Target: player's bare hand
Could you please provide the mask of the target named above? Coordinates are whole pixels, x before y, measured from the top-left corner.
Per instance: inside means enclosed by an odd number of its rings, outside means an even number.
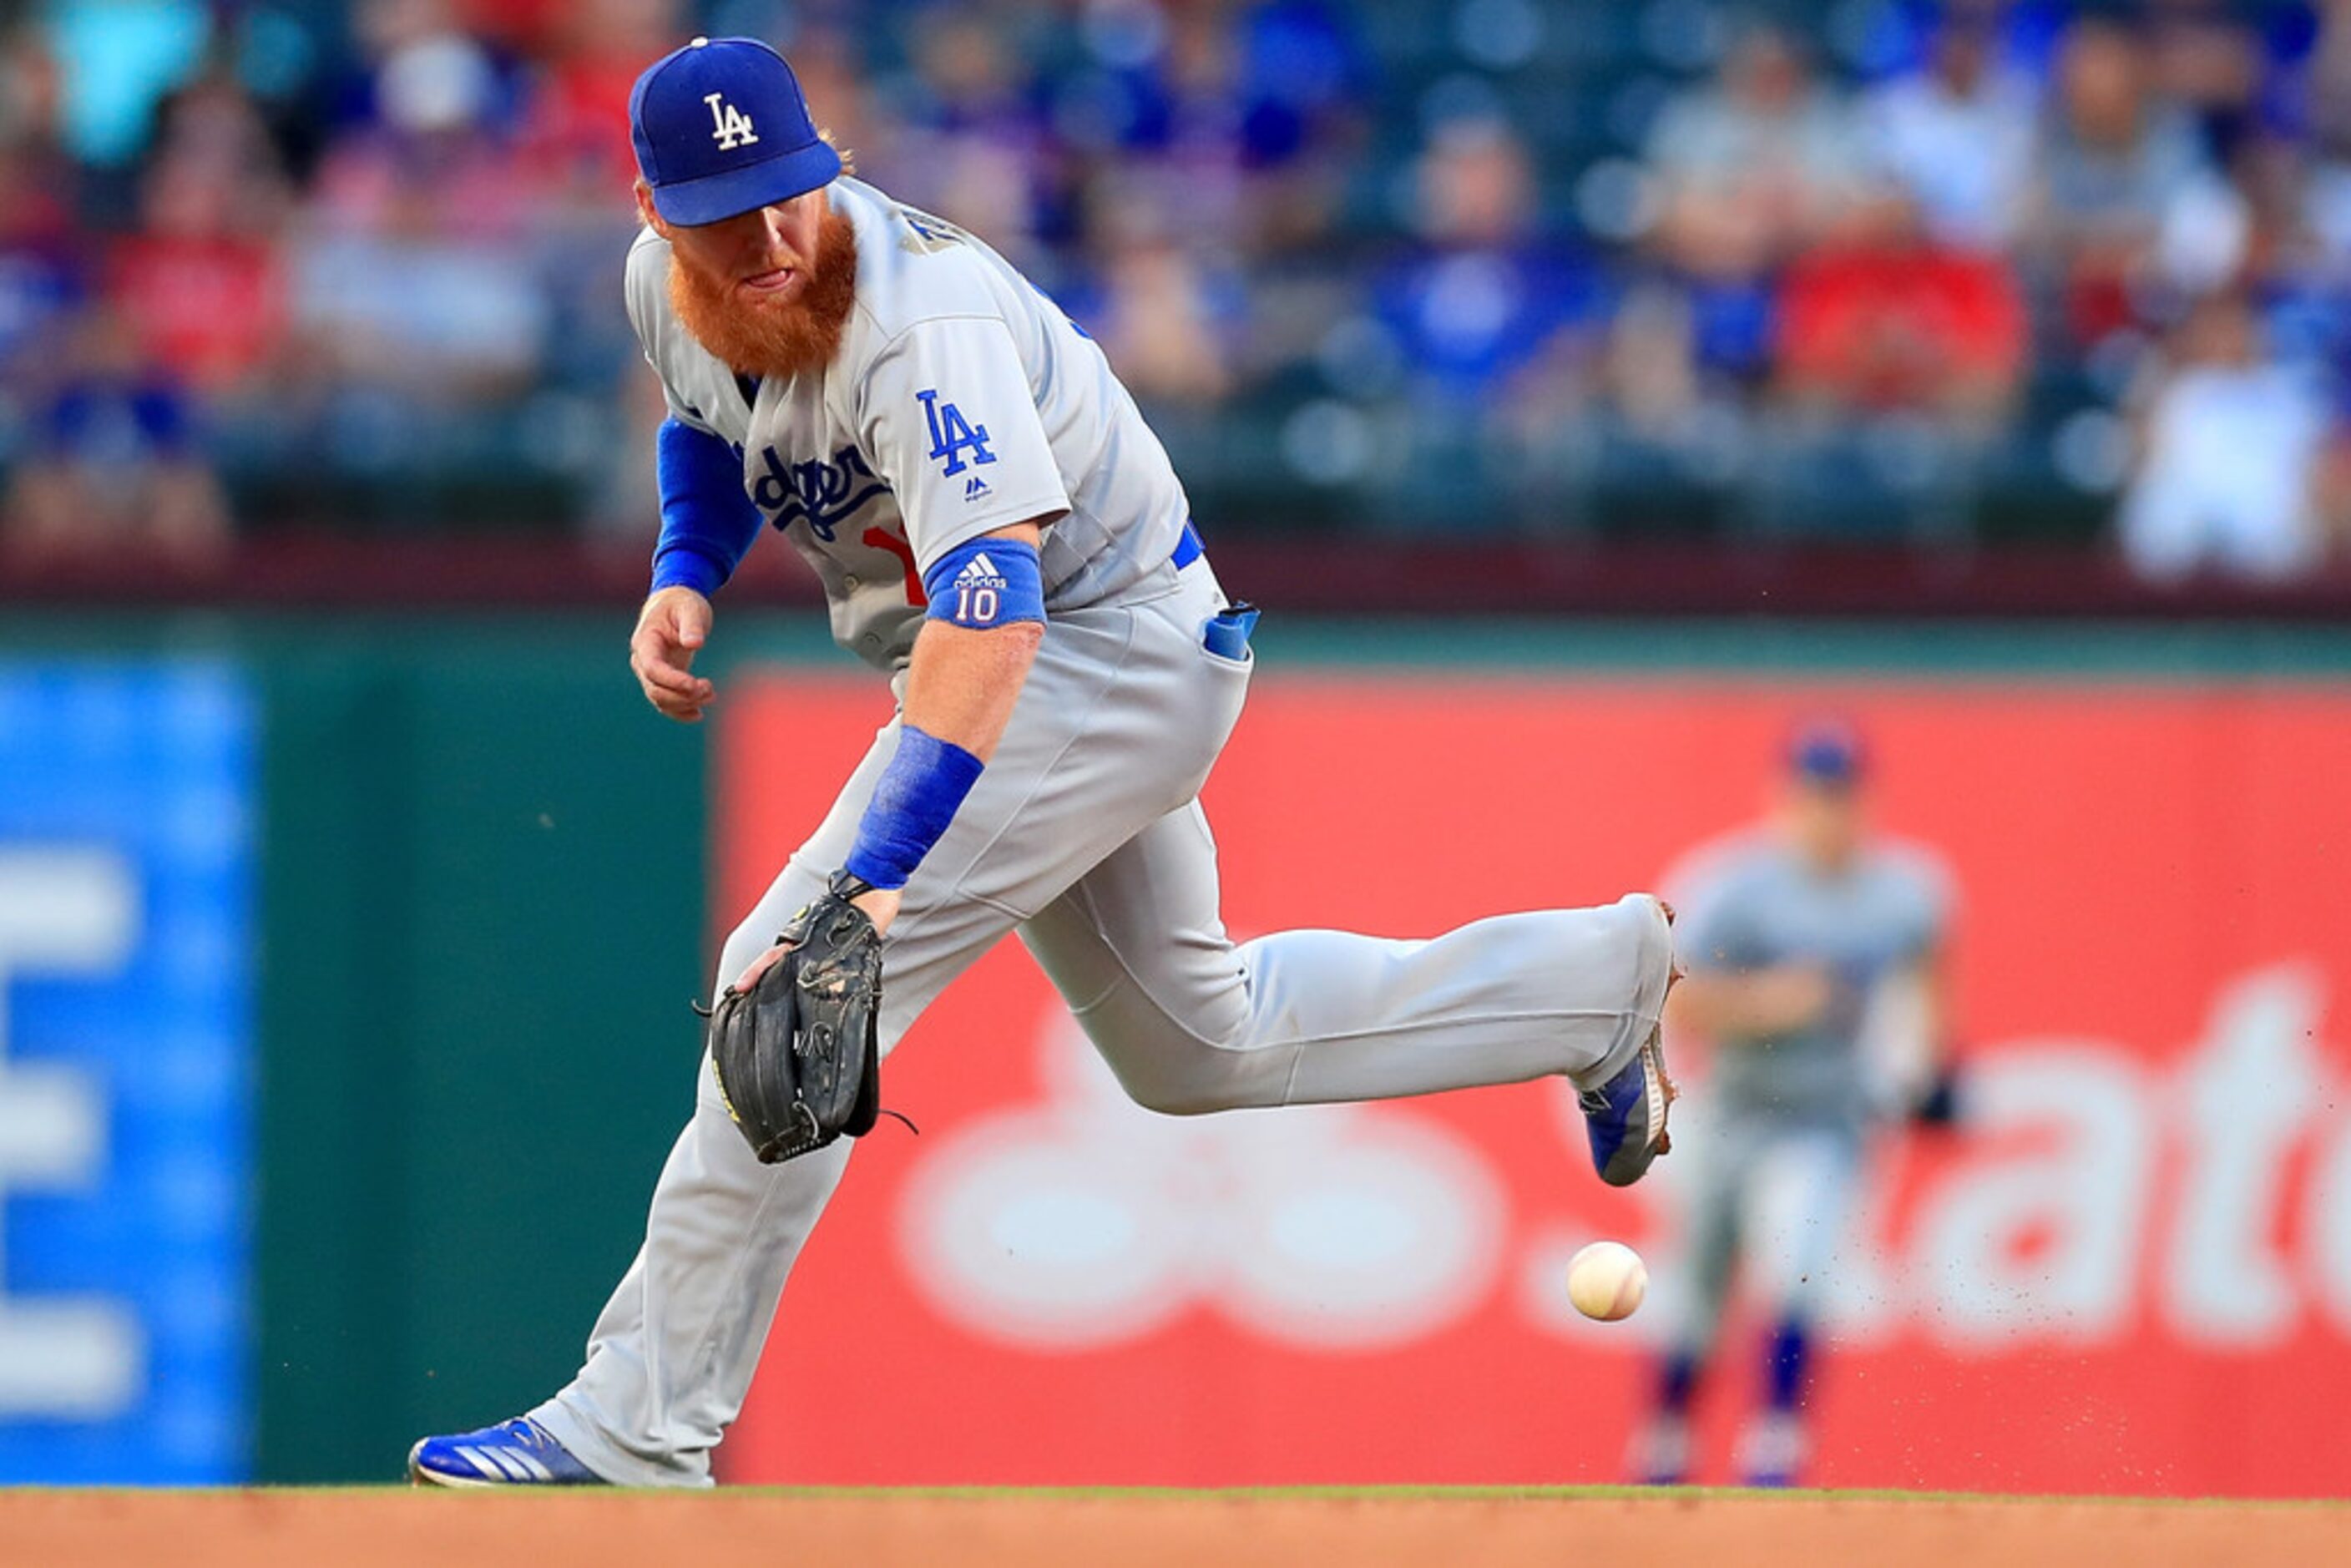
[[[852,900],[853,904],[865,913],[872,921],[878,935],[886,934],[900,906],[904,890],[896,889],[872,889]]]
[[[665,716],[683,722],[698,722],[716,695],[714,684],[691,673],[692,661],[707,638],[713,617],[710,602],[689,587],[672,586],[654,592],[645,602],[631,641],[631,665],[648,701]]]
[[[852,901],[872,923],[878,935],[886,933],[899,908],[903,895],[902,889],[872,889]],[[734,982],[731,988],[744,993],[751,990],[764,974],[792,949],[789,943],[775,943],[761,952]]]
[[[1808,1028],[1819,1020],[1839,998],[1840,987],[1834,974],[1823,966],[1807,965],[1783,965],[1758,973],[1752,978],[1755,1006],[1775,1027],[1772,1033]]]
[[[791,949],[791,944],[775,943],[762,951],[733,982],[730,988],[736,991],[747,993],[755,988],[763,975],[783,958]]]

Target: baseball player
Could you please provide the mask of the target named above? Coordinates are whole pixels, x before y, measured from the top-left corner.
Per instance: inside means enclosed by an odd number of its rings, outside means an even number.
[[[1864,816],[1862,743],[1849,726],[1826,720],[1801,727],[1788,745],[1783,800],[1770,824],[1696,853],[1687,872],[1667,881],[1684,915],[1677,932],[1689,974],[1677,990],[1671,1026],[1708,1036],[1714,1044],[1706,1097],[1708,1134],[1696,1162],[1683,1169],[1689,1276],[1682,1309],[1670,1324],[1654,1416],[1634,1442],[1635,1478],[1665,1485],[1685,1480],[1690,1465],[1689,1406],[1714,1344],[1735,1265],[1743,1258],[1768,1322],[1761,1409],[1744,1430],[1736,1464],[1749,1485],[1792,1485],[1806,1456],[1803,1406],[1814,1320],[1870,1129],[1894,1112],[1948,1122],[1952,1100],[1942,967],[1951,896],[1948,873],[1931,851],[1870,834]]]
[[[1018,933],[1133,1097],[1168,1114],[1394,1096],[1565,1074],[1581,1089],[1596,1167],[1611,1184],[1634,1182],[1667,1145],[1658,1021],[1674,969],[1669,911],[1646,894],[1599,908],[1507,914],[1421,942],[1301,930],[1235,946],[1219,919],[1216,850],[1196,797],[1243,706],[1253,612],[1221,593],[1171,465],[1095,343],[982,241],[856,180],[820,133],[785,59],[756,40],[697,38],[646,70],[631,99],[643,232],[626,262],[627,309],[669,401],[658,446],[663,528],[630,658],[648,701],[672,719],[698,721],[719,696],[693,664],[713,631],[712,599],[764,526],[778,530],[821,580],[837,643],[889,677],[899,706],[827,814],[725,945],[716,980],[752,991],[821,933],[880,934],[879,1053],[885,1054],[946,986],[1007,933]],[[694,1111],[655,1185],[643,1246],[596,1323],[577,1378],[521,1419],[415,1445],[411,1478],[437,1484],[709,1484],[712,1454],[743,1402],[786,1279],[848,1161],[847,1138],[765,1163],[784,1138],[755,1153],[706,1052]]]

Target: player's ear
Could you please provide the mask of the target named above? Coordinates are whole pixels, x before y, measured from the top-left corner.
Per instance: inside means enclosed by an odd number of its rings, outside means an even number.
[[[642,221],[665,239],[671,237],[669,225],[653,206],[651,189],[647,183],[641,176],[633,183],[632,187],[635,203]]]

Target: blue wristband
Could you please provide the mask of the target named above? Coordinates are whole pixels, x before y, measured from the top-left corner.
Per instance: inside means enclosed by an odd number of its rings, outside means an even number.
[[[901,889],[945,831],[984,768],[982,761],[973,754],[911,725],[904,725],[896,748],[861,820],[856,839],[843,868],[877,889]]]
[[[653,589],[683,584],[707,597],[726,580],[758,536],[763,518],[744,487],[741,459],[725,440],[671,417],[664,420],[657,434],[656,463],[663,523],[653,559]]]
[[[970,539],[945,552],[923,575],[929,603],[927,617],[972,629],[989,629],[1017,621],[1046,622],[1040,562],[1036,547],[1021,539],[985,537]]]

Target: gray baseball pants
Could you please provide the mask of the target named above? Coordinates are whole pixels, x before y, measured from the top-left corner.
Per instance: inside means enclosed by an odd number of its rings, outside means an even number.
[[[1815,1319],[1824,1301],[1837,1249],[1855,1199],[1865,1149],[1862,1126],[1837,1119],[1806,1119],[1713,1101],[1691,1120],[1693,1156],[1672,1172],[1688,1250],[1684,1270],[1685,1291],[1666,1318],[1666,1342],[1671,1352],[1704,1363],[1715,1346],[1735,1277],[1744,1268],[1746,1290],[1772,1322]]]
[[[1224,601],[1207,564],[1158,572],[1116,601],[1055,616],[996,756],[910,884],[886,941],[882,1047],[886,1053],[946,986],[1007,933],[1017,930],[1126,1089],[1143,1104],[1170,1113],[1400,1096],[1564,1073],[1584,1085],[1613,1076],[1656,1024],[1672,962],[1670,935],[1656,900],[1639,894],[1603,908],[1503,915],[1423,942],[1300,930],[1233,945],[1221,924],[1216,850],[1196,796],[1240,714],[1251,666],[1207,651],[1201,631]],[[850,1159],[850,1140],[779,1166],[760,1166],[720,1104],[705,1058],[695,1110],[657,1180],[643,1246],[594,1326],[582,1371],[531,1416],[601,1477],[628,1484],[707,1486],[713,1448],[741,1409],[788,1274]],[[895,747],[895,726],[884,728],[821,824],[725,945],[713,991],[743,970],[845,857],[867,800]]]

